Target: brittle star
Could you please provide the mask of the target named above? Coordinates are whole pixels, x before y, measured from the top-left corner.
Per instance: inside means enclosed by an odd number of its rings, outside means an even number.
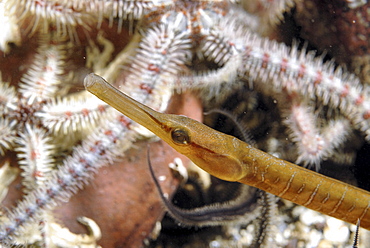
[[[362,227],[370,230],[370,193],[366,191],[334,179],[330,178],[275,157],[252,147],[234,137],[221,133],[187,117],[160,113],[153,110],[129,97],[112,86],[102,78],[94,74],[89,74],[85,79],[85,85],[86,89],[133,120],[149,129],[179,152],[190,158],[197,165],[214,176],[227,181],[235,181],[256,187],[285,199],[336,218],[355,224],[360,220]]]

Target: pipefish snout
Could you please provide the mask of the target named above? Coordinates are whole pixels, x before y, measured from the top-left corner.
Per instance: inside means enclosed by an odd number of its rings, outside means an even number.
[[[227,181],[237,181],[263,190],[298,204],[356,225],[359,219],[362,227],[370,230],[370,193],[366,191],[335,179],[333,179],[278,158],[259,150],[236,138],[222,133],[184,116],[159,113],[129,97],[115,88],[99,76],[90,73],[85,79],[85,86],[87,90],[128,117],[150,130],[179,152],[183,154],[204,170],[212,175]]]

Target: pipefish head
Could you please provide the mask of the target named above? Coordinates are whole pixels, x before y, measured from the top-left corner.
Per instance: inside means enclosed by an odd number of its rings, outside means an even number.
[[[86,89],[134,121],[144,126],[162,139],[180,153],[185,155],[201,168],[213,175],[219,178],[229,181],[237,181],[245,176],[244,166],[240,163],[239,152],[242,146],[247,144],[233,137],[214,130],[199,122],[184,116],[160,113],[136,101],[112,86],[102,78],[94,74],[89,74],[85,79],[85,85]]]
[[[236,138],[222,133],[210,128],[203,124],[186,116],[156,113],[150,117],[156,124],[151,127],[145,126],[179,152],[185,155],[201,168],[213,175],[224,180],[231,181],[237,181],[244,176],[243,166],[240,162],[239,156],[240,145],[247,145]]]

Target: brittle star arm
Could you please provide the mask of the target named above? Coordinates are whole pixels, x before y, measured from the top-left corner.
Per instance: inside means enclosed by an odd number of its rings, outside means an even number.
[[[159,113],[127,96],[112,86],[102,78],[94,74],[89,74],[85,79],[85,85],[86,89],[133,120],[146,127],[170,145],[176,150],[189,158],[200,167],[212,175],[227,181],[235,181],[259,188],[273,194],[298,204],[353,224],[359,219],[362,227],[370,230],[370,193],[366,191],[340,181],[333,179],[278,158],[252,147],[236,138],[214,130],[195,120],[182,116]]]
[[[183,209],[178,207],[165,197],[158,180],[155,175],[150,159],[149,148],[148,150],[148,165],[151,176],[162,200],[163,205],[170,216],[176,221],[183,225],[200,226],[223,225],[229,223],[247,223],[253,221],[255,225],[254,238],[252,245],[249,247],[259,247],[263,244],[267,247],[271,240],[272,234],[271,228],[269,226],[273,225],[276,216],[275,214],[277,207],[275,201],[276,197],[273,195],[261,190],[257,190],[253,187],[241,184],[238,184],[239,188],[237,189],[238,193],[236,198],[229,201],[215,203],[191,209]]]
[[[313,99],[330,108],[338,109],[344,117],[348,119],[354,127],[366,135],[366,140],[370,140],[370,90],[368,86],[362,85],[359,79],[339,66],[335,67],[334,61],[324,62],[322,57],[316,57],[314,52],[304,49],[299,51],[296,45],[289,47],[284,44],[261,37],[255,33],[251,32],[249,27],[241,23],[232,15],[228,15],[219,22],[218,28],[207,34],[205,39],[204,54],[216,54],[215,61],[217,57],[224,58],[218,69],[210,73],[202,75],[186,75],[178,78],[178,88],[203,87],[207,85],[218,85],[222,82],[234,82],[233,78],[241,78],[246,79],[250,82],[258,82],[258,87],[266,94],[285,92],[289,95],[296,92],[308,99]]]
[[[232,183],[238,188],[233,188],[234,197],[227,201],[219,202],[190,209],[185,209],[178,207],[170,200],[166,198],[156,177],[150,160],[149,147],[148,148],[148,164],[150,173],[161,198],[163,205],[168,213],[173,219],[181,224],[196,226],[201,226],[224,225],[228,223],[248,223],[252,221],[255,226],[254,237],[254,241],[250,247],[269,247],[273,231],[268,227],[275,224],[277,207],[275,202],[276,197],[262,190],[256,190],[256,188],[245,185],[246,184]],[[250,144],[255,145],[255,141],[249,136],[249,132],[239,123],[235,116],[227,111],[218,109],[214,109],[204,114],[210,114],[215,113],[223,115],[231,120],[236,129],[234,134],[238,134],[241,140]]]
[[[248,187],[240,190],[241,192],[237,199],[226,202],[210,205],[208,205],[192,209],[182,209],[172,204],[172,202],[166,198],[156,177],[150,160],[150,154],[148,148],[148,165],[150,173],[164,205],[167,211],[174,219],[182,224],[188,225],[205,226],[219,225],[223,223],[237,221],[237,218],[241,218],[248,214],[256,218],[257,213],[255,205],[257,199],[254,195],[253,188]],[[258,212],[261,210],[259,207]]]

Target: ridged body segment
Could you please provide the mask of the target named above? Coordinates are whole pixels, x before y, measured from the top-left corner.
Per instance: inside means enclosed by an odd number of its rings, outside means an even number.
[[[288,162],[274,157],[266,153],[241,142],[244,152],[237,152],[243,157],[239,158],[243,161],[244,170],[247,172],[244,178],[240,179],[239,182],[253,186],[308,208],[345,221],[356,225],[358,218],[361,222],[361,227],[370,229],[370,193],[366,191],[332,178],[323,175]]]

